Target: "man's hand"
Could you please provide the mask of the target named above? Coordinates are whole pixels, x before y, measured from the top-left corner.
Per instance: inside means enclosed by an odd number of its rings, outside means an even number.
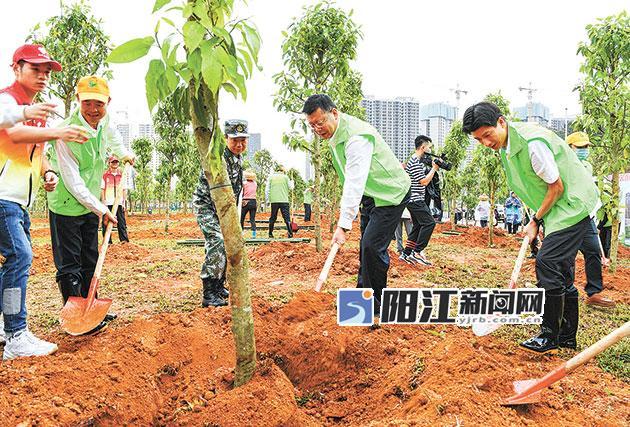
[[[86,131],[82,127],[75,125],[71,125],[58,129],[58,138],[66,142],[76,142],[82,144],[86,142],[89,139]]]
[[[107,210],[105,214],[103,216],[103,223],[105,227],[107,227],[110,221],[111,222],[115,225],[117,224],[117,219],[113,214],[111,211]]]
[[[602,257],[602,263],[603,267],[609,267],[610,265],[610,259],[603,256]]]
[[[56,104],[48,103],[39,103],[24,107],[24,115],[26,120],[31,120],[35,119],[42,120],[47,120],[48,116],[55,110]]]
[[[124,163],[128,163],[132,166],[134,166],[136,158],[134,155],[128,155],[130,156],[126,156],[122,157],[121,161],[124,165]]]
[[[331,244],[337,243],[341,246],[346,243],[347,237],[347,233],[341,227],[337,227],[333,235]]]
[[[436,171],[440,170],[439,169],[439,165],[436,163],[435,158],[432,161],[432,169]]]
[[[534,240],[538,234],[539,230],[539,226],[532,220],[531,220],[524,229],[523,232],[530,240],[530,242]]]
[[[45,191],[50,192],[54,191],[57,185],[59,180],[57,175],[53,172],[49,171],[44,174],[44,187]]]

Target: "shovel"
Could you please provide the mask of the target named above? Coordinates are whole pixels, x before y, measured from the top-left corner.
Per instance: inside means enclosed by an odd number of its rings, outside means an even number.
[[[335,242],[332,246],[329,253],[321,272],[317,280],[316,285],[314,289],[316,292],[320,292],[322,287],[326,280],[333,263],[335,257],[339,249],[339,244]]]
[[[91,331],[103,321],[112,303],[112,299],[106,298],[96,298],[101,273],[107,251],[110,238],[114,224],[110,221],[107,226],[102,245],[101,246],[97,263],[90,285],[87,297],[73,296],[69,297],[60,314],[60,323],[63,330],[69,334],[75,336],[81,335]],[[122,191],[117,193],[112,210],[112,213],[115,217],[122,198]],[[126,168],[122,176],[121,180],[126,180]]]
[[[530,380],[516,381],[513,383],[516,394],[508,398],[501,404],[505,406],[518,405],[523,404],[536,403],[540,401],[541,391],[563,378],[570,373],[593,358],[629,335],[630,335],[630,322],[626,322],[625,324],[612,332],[555,369],[550,372],[542,378]]]
[[[513,269],[509,284],[508,289],[515,289],[520,272],[529,244],[530,240],[528,236],[525,236],[522,243],[515,265]],[[475,322],[472,326],[473,333],[477,336],[485,336],[499,329],[502,325],[502,323],[481,323]]]

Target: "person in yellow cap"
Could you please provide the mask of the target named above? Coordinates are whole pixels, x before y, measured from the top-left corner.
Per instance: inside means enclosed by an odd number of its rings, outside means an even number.
[[[117,131],[110,125],[107,110],[110,99],[109,85],[103,78],[94,76],[80,78],[77,89],[78,108],[63,122],[62,126],[70,124],[78,126],[85,130],[89,138],[87,142],[82,144],[52,140],[51,163],[53,170],[59,174],[59,183],[55,192],[48,193],[49,215],[54,262],[57,270],[56,278],[64,304],[70,296],[79,296],[86,297],[98,258],[98,238],[99,218],[103,217],[104,224],[111,220],[114,224],[118,220],[100,200],[101,180],[106,167],[107,153],[111,152],[124,162],[134,163],[134,156],[125,148]],[[105,320],[111,320],[116,316],[108,315]],[[102,323],[95,329],[101,329],[106,323]]]
[[[603,204],[599,203],[591,214],[591,223],[579,250],[584,255],[586,278],[587,282],[584,289],[587,294],[586,304],[606,308],[615,307],[615,301],[600,294],[603,290],[602,258],[597,227],[594,220],[597,215],[599,209],[600,211]],[[574,132],[567,137],[566,141],[592,177],[593,171],[593,167],[587,160],[589,156],[590,147],[591,143],[587,134],[583,132]],[[574,280],[575,270],[573,266],[572,275]],[[577,298],[575,303],[577,306]]]

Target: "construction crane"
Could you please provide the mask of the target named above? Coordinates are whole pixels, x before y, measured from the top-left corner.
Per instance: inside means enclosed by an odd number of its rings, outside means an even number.
[[[534,121],[532,118],[533,118],[533,103],[532,101],[534,92],[538,90],[532,87],[532,83],[530,82],[528,87],[519,87],[519,91],[527,91],[528,93],[527,114],[527,122]]]
[[[460,101],[461,95],[462,94],[466,95],[469,91],[462,89],[459,88],[459,82],[456,86],[456,89],[450,89],[450,91],[455,93],[456,99],[456,108],[457,112],[456,117],[458,116],[459,112]]]

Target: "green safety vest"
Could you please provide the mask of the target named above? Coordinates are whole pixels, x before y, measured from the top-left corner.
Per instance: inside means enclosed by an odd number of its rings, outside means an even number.
[[[92,136],[83,144],[71,142],[66,143],[78,162],[80,175],[90,192],[100,200],[100,188],[103,174],[106,168],[106,160],[105,146],[102,135],[104,127],[100,126],[95,131],[92,127],[87,128],[81,116],[78,108],[59,126],[77,125],[86,128]],[[53,213],[69,216],[78,216],[92,212],[84,206],[69,192],[60,174],[56,150],[56,141],[51,141],[51,167],[59,174],[59,182],[55,190],[47,193],[49,208]]]
[[[269,203],[289,203],[289,180],[288,176],[282,173],[277,172],[270,175],[269,180]]]
[[[329,147],[332,153],[333,165],[339,176],[342,185],[344,185],[346,160],[345,151],[345,144],[353,136],[358,135],[363,137],[373,144],[373,151],[367,181],[365,186],[364,195],[372,197],[376,207],[399,205],[409,191],[411,184],[410,179],[398,160],[375,128],[369,124],[352,116],[339,112],[339,122],[337,130],[329,142]]]
[[[307,190],[304,191],[303,196],[303,203],[306,204],[312,204],[312,198],[313,196],[311,191],[307,189]]]
[[[509,187],[530,207],[537,210],[541,205],[547,191],[548,186],[541,178],[537,176],[532,167],[528,149],[528,142],[541,141],[548,147],[554,156],[564,188],[561,198],[555,203],[544,217],[546,235],[565,229],[576,224],[590,214],[595,208],[598,198],[598,192],[591,176],[570,147],[553,132],[535,123],[508,123],[510,152],[506,153],[505,149],[500,150],[501,160],[505,170]]]

